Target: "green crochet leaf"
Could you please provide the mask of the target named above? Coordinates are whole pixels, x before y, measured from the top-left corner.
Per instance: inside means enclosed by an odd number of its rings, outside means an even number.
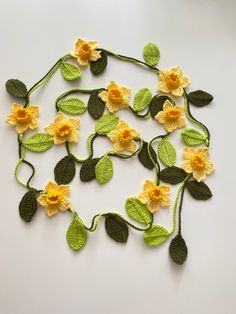
[[[181,265],[184,263],[187,258],[188,252],[188,250],[185,242],[181,235],[177,235],[171,242],[169,247],[169,251],[171,258],[176,264]]]
[[[97,119],[101,118],[104,112],[105,108],[105,104],[99,96],[98,98],[98,94],[103,90],[99,89],[101,90],[96,90],[91,93],[88,103],[88,111],[90,115],[93,119]]]
[[[110,181],[113,175],[113,165],[112,161],[109,156],[103,156],[98,162],[95,167],[95,175],[97,180],[100,184],[104,184]]]
[[[101,57],[102,58],[100,58],[96,61],[90,61],[90,68],[91,72],[95,75],[101,74],[106,68],[107,64],[107,55],[105,51],[103,49],[100,53]]]
[[[148,65],[155,66],[159,62],[160,56],[160,52],[157,46],[153,43],[147,43],[144,47],[143,53],[143,57],[145,61]]]
[[[20,202],[19,207],[19,213],[22,219],[26,222],[30,222],[33,217],[34,216],[37,209],[37,201],[35,193],[31,190],[24,195]]]
[[[73,157],[74,156],[66,156],[60,160],[56,165],[54,169],[55,180],[57,183],[58,184],[66,184],[70,183],[73,179],[75,175],[75,161]]]
[[[160,180],[161,180],[167,183],[173,184],[177,184],[184,181],[184,180],[187,176],[187,174],[183,169],[173,166],[165,168],[159,172],[159,176]]]
[[[171,143],[168,140],[164,139],[159,143],[158,148],[158,154],[159,158],[163,164],[170,167],[174,165],[176,161],[176,153],[175,149]]]
[[[108,133],[114,129],[115,129],[118,124],[119,120],[119,118],[116,114],[110,113],[106,113],[97,121],[95,127],[95,131],[99,134],[100,134],[104,135]]]
[[[134,99],[134,103],[133,110],[137,112],[142,111],[147,108],[152,99],[152,95],[151,91],[147,88],[142,88],[135,94]]]
[[[124,220],[114,215],[110,214],[106,217],[105,222],[105,228],[108,235],[110,237],[117,242],[123,243],[127,242],[129,231],[127,225]]]
[[[203,182],[198,182],[193,180],[186,182],[186,187],[189,192],[193,198],[197,199],[198,200],[206,200],[212,197],[212,194],[210,188]]]
[[[34,152],[41,152],[45,151],[49,149],[53,146],[54,140],[53,142],[53,137],[49,135],[46,133],[35,133],[35,134],[27,138],[26,139],[23,143],[23,146],[27,149]]]
[[[135,220],[143,224],[149,224],[152,220],[152,215],[151,213],[144,204],[143,204],[135,197],[131,197],[126,200],[125,207],[128,215]]]
[[[63,112],[74,115],[81,114],[85,112],[87,108],[86,104],[80,99],[78,98],[70,98],[63,101],[58,104],[58,108]]]
[[[165,241],[170,235],[170,234],[164,227],[157,225],[153,225],[150,229],[144,232],[144,241],[147,245],[151,246],[155,246],[159,245]]]
[[[164,95],[155,95],[152,99],[149,106],[150,113],[153,119],[157,114],[158,112],[163,110],[163,106],[165,102],[165,101],[169,99],[169,97]]]
[[[188,128],[188,129],[183,130],[181,134],[183,139],[184,143],[189,146],[193,146],[202,144],[206,139],[204,135],[198,131],[192,128]]]
[[[27,95],[27,88],[25,84],[19,80],[15,79],[11,79],[7,81],[5,85],[6,87],[7,92],[11,95],[20,98],[25,98]]]
[[[71,248],[76,251],[80,250],[86,243],[87,239],[87,232],[83,224],[82,220],[78,217],[76,217],[71,223],[67,231],[66,236],[68,243]]]
[[[149,155],[148,150],[148,144],[147,142],[143,142],[143,145],[139,153],[138,152],[138,157],[139,161],[143,164],[143,166],[151,170],[154,168],[154,165]],[[155,163],[156,163],[157,159],[157,157],[156,153],[152,147],[150,147],[150,154]]]
[[[195,90],[197,91],[192,92],[188,94],[187,93],[187,97],[189,101],[189,102],[198,107],[206,106],[207,105],[213,100],[213,96],[210,94],[204,91],[200,90]]]
[[[82,166],[80,170],[80,180],[83,182],[88,182],[96,178],[95,172],[95,168],[97,164],[100,159],[101,158],[96,158],[89,160],[82,164]]]
[[[60,67],[61,73],[64,79],[69,81],[74,80],[80,77],[81,75],[80,69],[74,65],[68,62],[62,61]]]

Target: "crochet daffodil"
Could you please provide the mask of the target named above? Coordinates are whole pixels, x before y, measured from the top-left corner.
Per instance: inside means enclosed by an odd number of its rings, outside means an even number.
[[[136,148],[136,143],[134,139],[136,139],[139,137],[139,133],[134,129],[129,127],[129,125],[124,121],[120,121],[117,127],[106,135],[114,144],[112,149],[116,152],[125,151],[135,152]]]
[[[107,91],[102,91],[99,95],[99,96],[105,103],[109,112],[114,112],[120,110],[118,109],[123,109],[129,107],[129,98],[131,93],[130,89],[125,87],[121,87],[116,83],[112,80],[109,85],[107,87]]]
[[[156,211],[160,208],[162,208],[170,206],[170,196],[169,198],[170,187],[167,185],[163,184],[158,186],[153,182],[149,180],[146,180],[143,187],[143,191],[137,195],[140,202],[146,205],[148,209],[152,213]]]
[[[164,93],[172,93],[173,95],[178,97],[183,95],[184,90],[182,89],[185,88],[190,84],[190,80],[182,74],[182,71],[179,66],[172,68],[169,70],[161,70],[159,73],[159,77],[160,81],[157,86],[158,90]]]
[[[155,118],[161,125],[162,123],[164,127],[167,132],[171,132],[176,129],[178,128],[182,128],[186,126],[186,122],[183,116],[184,110],[184,108],[179,106],[175,106],[168,100],[166,100],[163,106],[163,111],[158,112]]]
[[[186,147],[183,152],[183,156],[184,160],[182,164],[182,168],[183,168],[185,172],[190,173],[188,174],[192,173],[193,177],[199,182],[205,179],[207,175],[211,174],[215,169],[214,165],[209,159],[209,154],[208,149],[207,147],[196,149]]]
[[[49,135],[53,136],[55,145],[56,144],[60,144],[66,142],[66,141],[71,142],[78,142],[79,137],[79,133],[78,129],[80,125],[80,119],[76,118],[70,118],[64,115],[60,112],[59,111],[56,117],[53,122],[46,127],[45,130]]]
[[[89,61],[95,61],[101,58],[100,51],[98,51],[96,50],[97,46],[98,46],[96,41],[91,41],[87,42],[82,39],[78,38],[75,44],[75,48],[69,53],[75,58],[76,58],[78,63],[83,66],[88,64]]]
[[[11,113],[6,117],[5,122],[15,127],[16,130],[19,134],[24,132],[28,130],[29,129],[34,129],[38,127],[38,119],[39,110],[38,106],[36,106],[32,105],[26,108],[25,109],[22,105],[15,103],[13,103],[11,111]]]
[[[48,183],[45,188],[45,193],[41,194],[38,198],[37,201],[38,199],[39,204],[45,207],[45,211],[49,217],[56,214],[60,211],[64,211],[68,209],[70,205],[69,194],[69,185],[58,185],[57,183],[53,182],[48,182]]]

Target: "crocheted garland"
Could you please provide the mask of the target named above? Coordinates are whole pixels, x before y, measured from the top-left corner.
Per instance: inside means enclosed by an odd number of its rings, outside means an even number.
[[[206,126],[192,116],[190,109],[190,104],[199,107],[207,105],[214,99],[209,93],[199,90],[187,93],[186,88],[190,83],[189,79],[183,75],[180,67],[174,67],[168,70],[159,70],[156,66],[160,58],[160,53],[158,47],[152,43],[145,45],[143,53],[144,61],[114,53],[102,48],[98,48],[96,40],[88,42],[78,39],[73,50],[59,59],[46,75],[28,90],[24,83],[16,79],[11,79],[6,82],[6,88],[8,93],[22,100],[25,104],[13,103],[11,112],[5,120],[9,124],[15,127],[18,134],[19,160],[15,169],[15,177],[18,183],[28,190],[21,200],[19,206],[19,212],[22,219],[26,222],[30,222],[34,215],[39,204],[43,207],[48,216],[56,215],[60,211],[68,211],[72,213],[73,219],[67,231],[66,237],[69,245],[72,249],[78,251],[86,244],[88,232],[95,231],[101,218],[105,218],[105,228],[109,237],[118,242],[125,243],[128,238],[130,227],[143,233],[144,242],[149,246],[158,246],[167,240],[175,231],[178,224],[177,234],[170,243],[169,252],[173,262],[182,265],[187,257],[188,251],[185,241],[182,236],[181,221],[181,216],[184,194],[186,189],[195,200],[208,200],[212,195],[210,189],[202,180],[214,171],[214,165],[209,159],[210,133]],[[95,75],[101,74],[106,68],[109,56],[146,67],[158,75],[160,81],[157,86],[157,94],[153,96],[149,88],[142,88],[134,96],[133,106],[129,105],[131,90],[125,87],[121,87],[112,80],[106,88],[88,89],[73,89],[65,92],[56,99],[55,104],[57,114],[53,122],[45,128],[45,133],[41,132],[26,137],[26,131],[38,128],[39,107],[30,104],[31,94],[42,85],[46,83],[59,68],[63,78],[68,81],[77,80],[81,75],[80,68],[66,60],[75,58],[82,67],[90,64],[90,71]],[[80,178],[83,183],[96,179],[99,184],[105,184],[110,181],[113,175],[113,157],[128,159],[138,155],[139,162],[145,167],[156,172],[154,181],[146,180],[143,186],[143,191],[136,196],[128,197],[125,203],[127,215],[139,224],[138,226],[117,212],[108,212],[95,215],[92,220],[91,226],[86,226],[81,218],[71,206],[69,196],[69,184],[74,178],[76,171],[76,164],[82,164],[80,171]],[[58,162],[54,169],[55,176],[54,181],[49,181],[44,190],[33,187],[30,183],[35,173],[35,168],[26,158],[26,151],[43,152],[51,148],[54,144],[59,145],[64,143],[68,154]],[[142,140],[140,133],[119,118],[115,112],[126,108],[139,118],[145,119],[152,118],[164,127],[166,133],[156,136],[148,142]],[[96,120],[94,133],[88,136],[87,142],[88,150],[88,158],[81,159],[73,153],[73,144],[79,140],[80,119],[63,114],[76,115],[82,114],[87,110],[92,119]],[[161,208],[167,207],[171,205],[169,184],[180,184],[173,206],[173,222],[172,229],[168,230],[162,226],[153,224],[154,213]],[[182,139],[186,145],[183,151],[183,162],[181,167],[175,166],[176,160],[176,151],[173,145],[169,140],[171,133],[178,128],[184,128],[181,133]],[[113,144],[113,149],[98,158],[93,157],[93,142],[98,137],[107,137]],[[23,163],[32,168],[32,173],[27,182],[23,182],[19,177],[18,172]],[[75,95],[81,93],[90,95],[87,105]],[[186,119],[198,126],[201,131],[193,128],[186,128]],[[183,96],[184,106],[177,105],[175,100]],[[153,148],[154,142],[158,142],[157,151]],[[162,170],[159,161],[165,166]],[[191,147],[202,145],[199,149]]]

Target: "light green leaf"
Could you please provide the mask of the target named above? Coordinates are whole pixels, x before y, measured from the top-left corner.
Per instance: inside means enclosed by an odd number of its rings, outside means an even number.
[[[61,72],[62,75],[65,80],[73,80],[79,78],[81,75],[80,69],[74,65],[68,62],[62,61],[60,66]]]
[[[169,167],[173,166],[176,162],[176,153],[175,149],[171,143],[168,140],[164,139],[159,143],[158,148],[158,156],[162,163],[167,166]]]
[[[35,134],[27,138],[26,139],[23,143],[23,146],[27,149],[31,151],[38,152],[42,152],[47,150],[53,146],[54,140],[53,142],[53,137],[46,133],[35,133]]]
[[[135,94],[134,99],[134,104],[133,109],[138,112],[143,110],[147,108],[150,103],[152,99],[152,95],[151,91],[147,88],[142,88]]]
[[[80,250],[85,244],[87,240],[87,232],[83,224],[82,220],[78,217],[76,217],[71,223],[67,231],[66,236],[68,243],[71,248],[76,251]]]
[[[85,112],[87,108],[86,104],[80,99],[78,98],[70,98],[63,101],[58,104],[58,108],[62,111],[66,113],[74,115],[79,114],[81,114]]]
[[[96,165],[95,169],[95,173],[97,181],[101,184],[104,184],[108,182],[112,178],[113,174],[113,165],[112,161],[109,156],[105,156],[101,158]]]
[[[159,225],[153,225],[152,228],[144,232],[144,241],[147,245],[151,246],[155,246],[159,245],[165,241],[170,235],[172,233],[170,233],[163,227]]]
[[[113,130],[118,124],[119,120],[119,118],[116,114],[110,113],[106,113],[108,114],[104,114],[99,120],[97,120],[95,127],[95,131],[99,134],[106,134]]]
[[[126,200],[125,207],[128,215],[135,220],[141,223],[145,224],[149,224],[152,220],[152,215],[151,213],[144,204],[143,204],[135,197],[131,197]]]
[[[160,56],[160,52],[157,46],[153,43],[148,43],[144,46],[143,55],[144,59],[146,63],[152,66],[154,66],[159,62]]]
[[[181,134],[184,142],[185,142],[186,145],[193,146],[202,144],[206,139],[205,136],[198,131],[192,128],[188,128],[188,129],[183,130]]]

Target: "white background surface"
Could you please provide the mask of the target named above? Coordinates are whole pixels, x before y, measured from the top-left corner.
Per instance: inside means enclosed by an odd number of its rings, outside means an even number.
[[[164,69],[178,64],[192,81],[191,90],[200,89],[208,91],[214,95],[214,102],[206,108],[194,109],[193,114],[209,126],[212,135],[211,154],[217,168],[217,172],[206,180],[215,196],[208,202],[196,202],[186,195],[183,212],[183,233],[189,249],[189,256],[185,265],[178,267],[171,262],[168,255],[168,243],[153,249],[145,246],[140,233],[130,230],[129,242],[125,246],[115,243],[106,236],[102,222],[95,234],[91,234],[86,247],[79,253],[72,252],[66,243],[65,234],[72,217],[69,213],[59,214],[50,220],[40,208],[30,225],[23,223],[18,214],[18,204],[25,190],[14,181],[12,173],[17,160],[16,132],[1,122],[1,157],[0,272],[0,314],[80,313],[85,314],[142,314],[146,313],[179,314],[235,314],[236,298],[235,282],[236,276],[236,254],[234,241],[236,236],[235,176],[235,153],[234,142],[236,110],[235,97],[235,35],[236,1],[183,1],[126,0],[80,1],[22,1],[0,0],[1,58],[0,62],[1,96],[1,121],[9,112],[12,100],[5,91],[4,82],[10,78],[21,78],[29,87],[39,80],[59,57],[72,49],[76,38],[97,39],[100,46],[125,55],[141,58],[144,44],[150,41],[157,42],[162,54],[159,67]],[[124,203],[127,196],[137,194],[146,178],[153,179],[153,173],[142,167],[137,160],[125,161],[114,159],[115,174],[111,182],[102,188],[95,182],[81,184],[78,171],[72,185],[72,203],[88,225],[95,213],[108,210],[117,210],[124,214]],[[41,131],[55,116],[54,99],[62,92],[76,86],[88,88],[105,86],[112,79],[133,89],[133,95],[139,88],[148,86],[155,92],[157,79],[154,74],[135,65],[120,62],[110,58],[108,68],[102,76],[94,78],[86,68],[80,81],[72,84],[63,81],[58,72],[47,85],[32,95],[32,103],[41,106]],[[64,147],[51,150],[41,155],[27,154],[29,160],[36,165],[35,185],[42,188],[48,179],[53,179],[53,168],[57,161],[65,155]],[[124,110],[119,115],[141,131],[144,138],[149,139],[163,131],[154,121],[139,121]],[[81,157],[86,155],[85,143],[87,134],[93,132],[94,122],[85,113],[81,118],[81,141],[75,149]],[[155,221],[171,229],[171,209],[158,212],[155,216]],[[111,147],[106,139],[95,142],[95,151],[98,156]],[[179,151],[178,163],[181,162],[181,142],[178,136],[173,135],[172,139]]]

